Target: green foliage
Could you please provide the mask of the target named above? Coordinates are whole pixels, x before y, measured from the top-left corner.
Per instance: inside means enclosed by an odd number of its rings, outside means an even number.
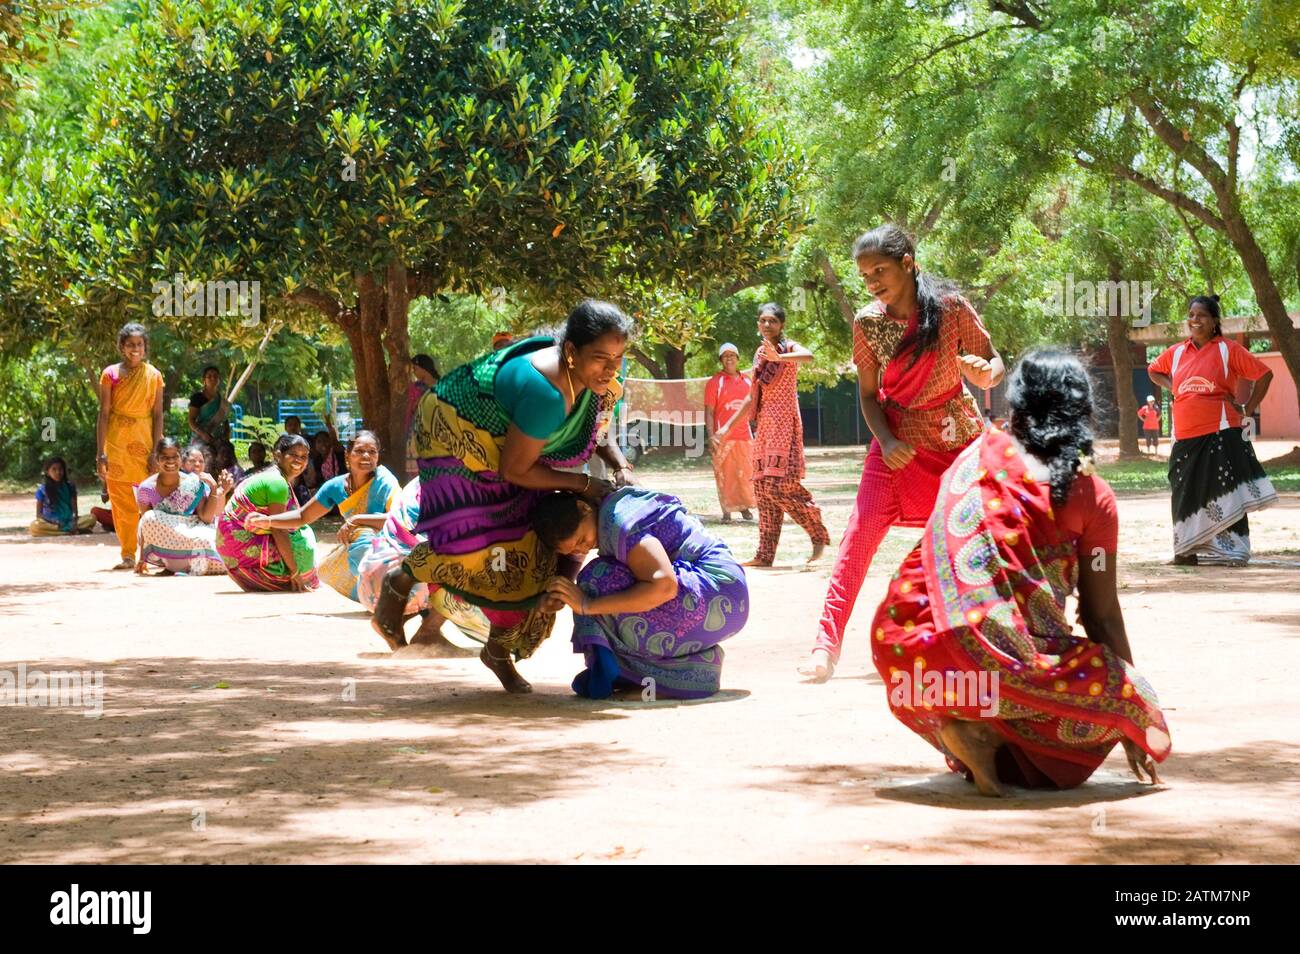
[[[67,42],[73,30],[73,11],[86,3],[48,0],[35,3],[18,0],[0,0],[0,36],[5,39],[0,45],[0,111],[10,107],[23,70],[46,59],[51,49],[61,42]]]
[[[94,475],[95,434],[98,400],[90,385],[91,375],[98,379],[98,372],[80,366],[66,353],[40,343],[24,358],[0,356],[0,422],[0,475],[13,478],[28,477],[38,473],[41,461],[52,455],[63,456],[74,471]]]

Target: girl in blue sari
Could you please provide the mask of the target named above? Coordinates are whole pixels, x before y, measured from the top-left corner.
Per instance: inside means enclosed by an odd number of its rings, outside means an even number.
[[[45,536],[78,533],[90,533],[95,523],[95,517],[89,514],[82,516],[78,514],[77,491],[74,483],[68,479],[66,462],[60,457],[51,457],[43,466],[44,481],[36,488],[36,519],[28,526],[32,536]]]
[[[615,689],[633,686],[651,690],[651,698],[704,698],[718,691],[724,654],[720,642],[743,629],[750,604],[744,571],[723,542],[708,532],[677,498],[630,485],[607,496],[598,509],[571,492],[550,495],[537,504],[531,520],[540,539],[556,551],[582,559],[594,548],[600,555],[581,569],[576,583],[560,575],[552,579],[547,589],[555,607],[567,604],[575,613],[574,650],[584,655],[588,668],[573,680],[574,691],[589,698],[607,698]]]
[[[345,472],[326,481],[309,501],[299,508],[275,515],[253,514],[246,518],[250,529],[295,529],[313,523],[337,506],[345,522],[336,535],[340,545],[327,555],[317,569],[318,577],[342,595],[360,603],[357,588],[361,560],[369,550],[372,537],[383,528],[390,507],[400,492],[400,484],[391,471],[379,463],[380,447],[377,437],[370,431],[362,430],[347,445]]]

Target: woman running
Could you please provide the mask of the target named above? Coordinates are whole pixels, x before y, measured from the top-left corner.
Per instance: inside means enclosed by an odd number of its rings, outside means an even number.
[[[754,359],[751,390],[729,421],[717,429],[711,441],[715,446],[724,446],[733,428],[749,428],[751,405],[755,424],[753,463],[754,491],[759,511],[759,542],[757,554],[744,566],[771,567],[774,561],[786,513],[808,533],[813,547],[808,563],[819,560],[830,540],[818,506],[802,482],[806,472],[803,445],[803,429],[797,399],[798,364],[813,360],[812,352],[785,337],[786,313],[780,305],[772,301],[760,307],[756,321],[761,342]]]
[[[924,527],[933,507],[941,476],[959,452],[978,436],[984,424],[976,403],[963,384],[963,378],[982,388],[994,387],[1003,377],[1003,364],[972,305],[949,283],[918,269],[914,243],[902,229],[888,223],[863,234],[854,245],[854,259],[874,302],[858,313],[853,323],[854,359],[858,371],[860,408],[873,437],[852,513],[840,543],[811,660],[800,672],[818,682],[829,680],[840,657],[845,631],[874,554],[891,526]]]

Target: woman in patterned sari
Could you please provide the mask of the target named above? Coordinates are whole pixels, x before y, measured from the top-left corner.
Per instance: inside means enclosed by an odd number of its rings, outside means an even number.
[[[865,284],[876,300],[857,314],[853,324],[854,360],[858,370],[860,409],[873,436],[853,509],[838,549],[811,658],[801,672],[817,683],[829,680],[840,657],[845,631],[875,553],[891,526],[923,527],[931,514],[940,478],[957,454],[979,434],[984,421],[962,378],[984,389],[996,385],[1003,376],[1003,363],[973,307],[951,285],[917,269],[913,240],[895,225],[884,225],[862,235],[855,243],[854,256]]]
[[[403,487],[389,511],[381,528],[369,538],[369,548],[360,560],[356,587],[358,601],[372,614],[376,608],[383,583],[389,572],[400,567],[410,553],[420,542],[415,532],[421,509],[421,483],[418,476]],[[431,598],[428,584],[416,582],[409,592],[403,615],[403,622],[417,616],[423,617],[421,625],[407,646],[399,647],[396,653],[404,656],[449,657],[466,655],[464,650],[444,637],[441,632],[443,622],[448,619],[464,634],[484,644],[487,640],[491,626],[481,610],[441,587],[435,587]]]
[[[716,430],[711,441],[720,445],[726,442],[734,427],[749,428],[751,405],[756,429],[753,444],[754,493],[759,511],[759,542],[756,556],[743,565],[755,567],[770,567],[774,560],[786,514],[809,534],[813,549],[807,563],[819,561],[830,538],[812,494],[801,484],[805,474],[802,425],[797,398],[798,365],[813,360],[812,352],[785,337],[786,312],[778,303],[770,302],[760,306],[756,323],[761,340],[751,373],[753,386],[729,422]]]
[[[142,515],[139,524],[140,552],[136,567],[136,574],[147,575],[149,565],[163,567],[163,576],[178,573],[200,575],[225,573],[225,566],[215,547],[214,520],[221,512],[235,482],[227,473],[215,478],[204,472],[188,473],[181,470],[181,451],[175,440],[164,436],[155,446],[154,455],[159,471],[141,482],[137,489],[137,502]]]
[[[574,611],[573,647],[586,658],[587,668],[573,681],[574,692],[589,698],[606,698],[618,687],[650,688],[652,697],[695,699],[718,692],[724,653],[719,643],[742,630],[748,618],[749,596],[744,572],[724,543],[707,531],[676,497],[627,486],[606,497],[597,510],[574,494],[551,494],[535,507],[532,520],[540,537],[550,548],[582,561],[595,548],[600,555],[581,569],[576,582],[560,575],[552,580],[547,590]]]
[[[373,626],[394,651],[406,643],[401,624],[411,588],[418,582],[445,589],[482,609],[492,626],[480,658],[510,692],[529,692],[532,687],[518,674],[510,657],[528,658],[554,626],[554,609],[540,605],[547,583],[558,571],[576,573],[576,567],[541,543],[530,524],[532,508],[546,491],[570,490],[597,504],[615,484],[559,468],[580,466],[596,451],[613,469],[614,483],[627,482],[628,466],[615,442],[597,441],[622,390],[617,378],[633,322],[611,303],[587,300],[571,311],[561,338],[531,337],[485,355],[448,373],[418,405],[412,440],[420,468],[422,510],[415,530],[421,540],[401,566],[388,574],[374,614]]]
[[[303,592],[319,586],[315,563],[315,538],[311,527],[305,526],[291,531],[279,528],[255,529],[247,523],[254,514],[281,515],[292,500],[291,485],[307,466],[309,451],[307,441],[299,435],[282,434],[274,445],[273,454],[276,466],[258,472],[244,480],[234,491],[229,503],[217,522],[216,544],[231,577],[244,591],[280,591]]]
[[[271,529],[294,530],[311,525],[337,507],[345,522],[337,534],[339,544],[320,564],[317,571],[319,579],[344,596],[358,602],[357,584],[361,559],[369,551],[371,539],[383,526],[399,489],[398,480],[387,467],[379,463],[381,448],[377,437],[372,431],[361,430],[348,442],[345,459],[345,472],[326,481],[305,506],[278,514],[252,513],[245,520],[246,528],[257,532]]]
[[[164,382],[161,373],[147,361],[148,333],[143,325],[129,322],[118,333],[118,346],[122,361],[105,368],[99,378],[100,408],[97,425],[97,467],[99,477],[104,480],[112,506],[114,529],[119,539],[121,560],[113,569],[132,569],[136,566],[137,532],[140,517],[134,487],[149,475],[148,460],[150,450],[162,436]]]
[[[1116,588],[1117,513],[1114,495],[1105,481],[1091,473],[1091,386],[1081,363],[1065,352],[1033,351],[1021,360],[1009,379],[1010,434],[991,426],[963,451],[942,478],[935,507],[920,542],[904,560],[874,618],[872,643],[874,663],[887,685],[892,714],[945,755],[952,769],[972,777],[982,795],[1001,795],[1003,783],[1035,788],[1070,788],[1087,780],[1119,741],[1136,776],[1158,783],[1154,763],[1166,759],[1172,743],[1154,691],[1134,668]],[[1081,636],[1066,616],[1066,602],[1077,586]]]

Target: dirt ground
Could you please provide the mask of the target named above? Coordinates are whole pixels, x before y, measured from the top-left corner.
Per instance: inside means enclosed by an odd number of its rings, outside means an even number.
[[[1137,664],[1159,693],[1175,742],[1158,789],[1133,781],[1120,750],[1080,790],[985,800],[945,768],[937,753],[892,718],[870,657],[866,628],[887,577],[920,532],[894,530],[868,578],[837,677],[825,686],[801,684],[795,670],[811,643],[830,566],[798,568],[808,540],[788,525],[779,567],[750,574],[754,610],[747,630],[727,643],[723,694],[692,704],[578,701],[567,686],[578,666],[568,642],[569,616],[521,671],[536,687],[532,696],[507,697],[477,660],[401,661],[371,656],[383,648],[355,606],[329,589],[305,594],[242,594],[226,577],[147,579],[106,569],[118,559],[115,538],[104,534],[54,540],[28,538],[29,497],[0,497],[0,670],[103,670],[104,714],[90,719],[74,708],[8,707],[0,716],[0,858],[13,862],[839,862],[872,864],[926,862],[1294,862],[1300,859],[1300,738],[1300,494],[1286,494],[1280,507],[1250,516],[1256,563],[1246,569],[1170,567],[1168,496],[1154,493],[1121,498],[1121,594]],[[842,478],[818,478],[830,458],[814,450],[809,475],[837,540],[853,494]],[[697,473],[655,483],[706,500],[709,485]],[[744,559],[757,531],[744,524],[726,533]]]

